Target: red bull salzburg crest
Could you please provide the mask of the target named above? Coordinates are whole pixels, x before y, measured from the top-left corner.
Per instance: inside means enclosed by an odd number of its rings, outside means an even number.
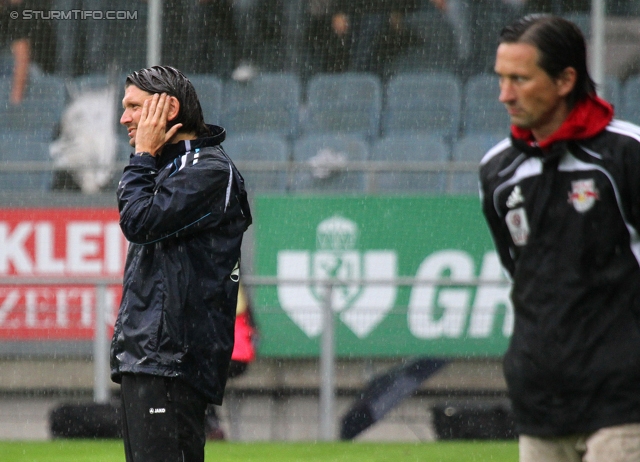
[[[595,201],[599,199],[599,194],[593,179],[588,179],[584,180],[572,181],[572,190],[569,194],[569,201],[574,207],[576,211],[583,213],[591,209],[595,203]]]

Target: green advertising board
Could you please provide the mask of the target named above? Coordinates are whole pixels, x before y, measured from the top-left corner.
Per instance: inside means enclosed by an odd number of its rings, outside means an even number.
[[[346,283],[333,288],[331,299],[334,315],[336,350],[338,357],[377,357],[427,355],[446,357],[499,356],[505,351],[512,329],[513,313],[509,298],[509,284],[505,279],[476,197],[444,196],[439,197],[313,196],[262,196],[255,199],[255,271],[258,276],[276,276],[284,282],[277,286],[262,286],[255,289],[256,316],[261,331],[260,354],[264,356],[295,357],[318,356],[322,328],[323,286],[316,281],[326,279],[353,281],[357,279],[390,280],[400,277],[425,281],[444,280],[447,284],[419,283],[408,285]],[[315,284],[299,284],[294,281],[314,278]],[[468,283],[478,280],[477,286]]]

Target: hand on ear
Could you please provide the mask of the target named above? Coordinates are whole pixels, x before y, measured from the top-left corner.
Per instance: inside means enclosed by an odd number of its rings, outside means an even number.
[[[155,94],[144,102],[139,122],[137,126],[135,148],[136,152],[148,152],[154,157],[168,141],[172,139],[177,132],[183,125],[179,123],[174,125],[167,130],[167,122],[176,118],[179,111],[179,103],[177,98],[164,94]]]

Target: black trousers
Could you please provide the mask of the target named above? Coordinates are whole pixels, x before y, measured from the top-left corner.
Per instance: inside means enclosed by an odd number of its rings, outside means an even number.
[[[123,431],[126,462],[203,462],[205,440],[204,419],[207,402],[201,394],[180,379],[138,374],[125,374],[122,378],[121,388],[123,419]]]

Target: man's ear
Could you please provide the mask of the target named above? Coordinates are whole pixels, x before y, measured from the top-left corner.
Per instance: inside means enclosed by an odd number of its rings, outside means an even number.
[[[556,80],[556,83],[558,87],[558,92],[559,96],[564,97],[570,94],[574,88],[576,84],[577,78],[577,71],[572,67],[566,67],[560,74]]]
[[[178,115],[179,114],[180,106],[179,100],[174,96],[169,96],[169,109],[167,117],[167,120],[170,121],[174,120]]]

